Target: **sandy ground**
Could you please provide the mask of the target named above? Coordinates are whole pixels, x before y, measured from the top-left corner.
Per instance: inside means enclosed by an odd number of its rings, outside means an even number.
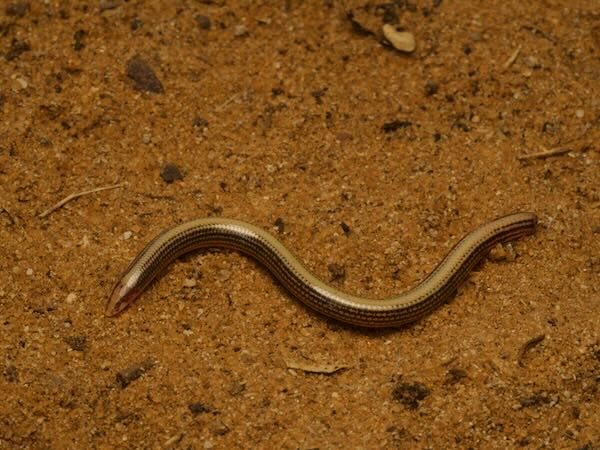
[[[597,1],[398,1],[385,4],[335,0],[274,2],[178,0],[172,2],[43,0],[0,5],[0,448],[47,449],[118,448],[274,448],[293,449],[462,448],[599,449],[600,443],[600,11]],[[509,245],[470,276],[454,300],[413,325],[395,330],[364,331],[317,315],[293,299],[252,259],[227,251],[195,252],[181,259],[124,314],[115,319],[103,316],[105,302],[120,274],[144,244],[166,226],[201,216],[224,216],[248,221],[276,234],[320,277],[348,292],[379,298],[403,291],[423,278],[463,234],[495,217],[518,210],[535,211],[541,223],[536,234]],[[408,55],[382,44],[381,27],[388,22],[414,34],[417,49]],[[78,197],[40,218],[40,214],[70,194],[114,184],[119,187]],[[297,366],[344,366],[333,374],[308,373]]]

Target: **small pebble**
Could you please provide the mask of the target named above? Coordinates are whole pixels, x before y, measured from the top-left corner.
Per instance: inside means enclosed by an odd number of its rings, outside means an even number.
[[[130,23],[130,27],[131,31],[135,31],[142,27],[143,23],[142,20],[137,17],[135,17],[131,19]]]
[[[206,16],[202,15],[199,15],[195,17],[195,18],[198,28],[206,30],[210,29],[211,25],[211,23],[210,19]]]
[[[122,238],[123,236],[123,240],[128,240],[133,236],[133,232],[128,230],[124,232]]]
[[[540,68],[541,66],[538,60],[535,56],[528,56],[524,58],[524,62],[527,67],[532,68]]]
[[[285,224],[282,218],[280,217],[275,220],[274,225],[276,228],[278,233],[283,233],[285,228]]]
[[[342,143],[350,141],[353,139],[353,135],[351,133],[345,132],[340,132],[336,134],[335,138],[338,142]]]
[[[500,244],[499,244],[490,250],[490,251],[488,255],[488,259],[492,261],[498,262],[505,261],[509,259],[509,254],[505,248],[505,247]]]
[[[186,336],[190,336],[193,335],[193,331],[189,329],[184,329],[182,333]]]
[[[197,281],[194,279],[190,278],[186,278],[183,282],[183,287],[188,288],[192,288],[196,286],[197,285]]]
[[[83,40],[86,34],[85,30],[81,29],[78,29],[74,34],[74,50],[76,51],[80,51],[85,48],[85,44],[84,44]]]
[[[246,350],[242,350],[240,354],[240,360],[244,363],[250,365],[252,365],[256,363],[256,358]]]
[[[30,276],[33,275],[34,272],[33,269],[29,268],[26,271],[26,275]]]
[[[10,4],[6,6],[5,11],[6,15],[11,16],[15,16],[19,18],[23,17],[29,11],[30,7],[29,3],[25,1],[21,1],[23,2],[18,2]]]
[[[246,387],[246,382],[235,381],[230,387],[229,389],[229,393],[234,396],[236,396],[241,394],[245,391]]]
[[[143,143],[147,145],[148,144],[151,142],[151,134],[149,133],[144,133],[142,137],[142,139]]]
[[[575,114],[577,118],[581,118],[580,119],[584,117],[584,110],[580,109],[579,109],[577,110],[576,110]]]
[[[200,117],[196,117],[193,121],[193,126],[197,128],[204,128],[208,126],[208,122],[207,120]]]
[[[341,222],[340,225],[343,231],[346,236],[350,234],[351,233],[351,229],[349,225],[348,226],[345,222]]]
[[[345,278],[346,275],[344,266],[334,263],[332,263],[328,265],[328,269],[330,273],[330,281],[335,282],[343,282]]]
[[[438,91],[438,86],[436,83],[429,81],[428,81],[425,86],[425,95],[427,96],[431,96],[437,93]]]
[[[388,24],[384,24],[382,30],[385,38],[398,50],[405,52],[412,52],[415,50],[416,46],[414,35],[412,33],[404,31],[397,31],[395,26]]]
[[[207,440],[207,441],[204,442],[203,447],[204,449],[209,450],[214,448],[214,446],[212,442]]]
[[[240,25],[236,25],[234,31],[234,36],[239,37],[245,36],[248,35],[248,31],[245,25],[241,24]]]
[[[66,298],[66,300],[65,300],[67,304],[71,304],[76,300],[77,296],[77,294],[75,293],[70,293]]]
[[[194,417],[195,416],[199,414],[212,413],[216,412],[216,410],[211,406],[199,402],[195,402],[193,403],[188,404],[188,408]]]
[[[120,371],[116,375],[116,380],[118,385],[122,388],[127,387],[131,382],[137,379],[153,367],[155,363],[152,357],[149,357],[144,360]]]
[[[120,2],[116,0],[100,0],[99,6],[101,11],[109,10],[114,9],[118,7]]]
[[[166,183],[171,183],[175,181],[183,179],[183,175],[179,169],[176,165],[172,163],[167,163],[161,171],[161,176]]]
[[[26,79],[25,79],[21,77],[17,77],[16,79],[15,77],[15,82],[14,87],[15,85],[15,90],[22,90],[26,89],[29,85]]]
[[[13,39],[10,49],[6,52],[5,57],[6,61],[11,61],[17,58],[22,54],[26,52],[31,51],[31,47],[29,43],[25,41],[20,41]]]
[[[86,340],[85,336],[68,336],[64,338],[64,341],[69,345],[72,350],[81,352],[85,351],[86,347]]]
[[[230,430],[229,429],[221,420],[217,419],[215,425],[211,427],[211,431],[213,435],[220,436],[227,434]]]
[[[154,93],[164,93],[164,87],[147,61],[142,58],[138,55],[130,59],[127,64],[127,74],[134,82],[134,90],[143,91]]]
[[[215,278],[219,280],[220,281],[227,281],[231,276],[231,271],[230,271],[226,269],[221,269],[216,273]]]

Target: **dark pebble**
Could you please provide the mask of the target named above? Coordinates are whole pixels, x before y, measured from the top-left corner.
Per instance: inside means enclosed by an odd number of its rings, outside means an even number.
[[[236,396],[241,394],[245,391],[246,387],[246,383],[244,382],[235,381],[229,388],[229,392],[232,396]]]
[[[600,345],[597,349],[593,349],[592,351],[592,355],[599,363],[600,361]]]
[[[167,163],[161,170],[161,176],[166,183],[172,183],[175,181],[183,179],[183,175],[179,169],[175,164],[171,163]]]
[[[407,121],[402,121],[396,120],[391,122],[385,123],[382,127],[383,131],[387,133],[393,132],[401,128],[407,128],[411,126],[413,122]]]
[[[342,281],[344,280],[346,275],[344,267],[338,264],[334,263],[328,265],[328,269],[330,273],[330,281],[334,282],[338,281]]]
[[[13,38],[10,49],[8,51],[5,55],[5,59],[8,61],[11,61],[19,57],[23,53],[31,50],[31,47],[29,43],[25,41],[19,41]]]
[[[216,436],[222,436],[228,433],[231,430],[224,423],[219,421],[215,426],[211,427],[211,433]]]
[[[19,381],[18,371],[17,367],[13,365],[10,365],[6,367],[4,371],[4,375],[5,379],[9,382],[15,383]]]
[[[133,381],[134,381],[154,366],[154,362],[152,358],[148,358],[143,361],[120,371],[116,375],[116,379],[117,383],[121,388],[125,388]]]
[[[399,19],[395,9],[396,5],[392,3],[389,3],[384,5],[383,22],[385,24],[397,24],[399,21]]]
[[[201,15],[197,15],[195,18],[198,28],[205,30],[209,30],[211,26],[211,22],[209,18],[207,16]]]
[[[14,16],[20,18],[24,16],[29,11],[30,7],[29,2],[15,2],[17,3],[12,3],[6,6],[5,13],[9,16]]]
[[[163,93],[164,89],[162,84],[148,63],[138,55],[129,60],[127,66],[127,74],[134,82],[134,89],[141,91],[156,93]]]
[[[522,397],[518,399],[519,403],[522,408],[539,406],[545,404],[552,402],[552,398],[545,392],[540,392],[526,397]]]
[[[135,31],[142,27],[143,23],[143,21],[137,17],[133,17],[130,21],[130,29],[131,31]]]
[[[438,91],[438,85],[435,83],[430,81],[426,83],[425,88],[425,95],[427,96],[431,96],[437,93]]]
[[[392,399],[404,405],[410,409],[415,409],[419,406],[419,402],[428,396],[430,393],[429,389],[421,383],[416,382],[414,383],[399,383],[394,389],[392,393]]]
[[[340,225],[343,231],[346,236],[350,234],[351,230],[349,226],[345,222],[341,222]]]
[[[454,384],[466,378],[467,378],[467,373],[464,369],[456,367],[450,369],[447,373],[447,377],[445,383],[448,384]]]
[[[214,408],[208,405],[207,405],[197,402],[193,403],[188,404],[188,408],[193,415],[196,415],[206,413],[217,413],[218,411]]]
[[[322,97],[324,96],[328,89],[326,86],[325,88],[324,88],[311,92],[311,94],[314,98],[317,104],[322,104]]]
[[[452,128],[459,129],[465,132],[469,132],[472,130],[471,129],[466,123],[459,119],[453,123]]]
[[[72,350],[77,351],[84,351],[86,347],[86,340],[85,336],[68,336],[64,338],[64,341],[70,346]]]
[[[195,117],[193,121],[193,126],[199,128],[205,128],[207,125],[208,127],[208,121],[205,119],[199,117]]]
[[[350,22],[352,27],[352,31],[356,34],[362,36],[369,36],[374,35],[374,33],[362,25],[359,21],[355,19],[354,13],[350,10],[351,11],[346,11],[346,19]]]
[[[100,0],[99,7],[101,12],[102,11],[114,9],[118,7],[120,3],[118,0]]]
[[[577,406],[572,406],[571,411],[571,416],[576,419],[579,419],[580,415],[580,408]]]
[[[85,30],[79,29],[74,34],[74,38],[75,42],[74,45],[74,49],[75,51],[79,51],[85,48],[85,44],[83,42],[83,38],[84,38],[86,34]]]
[[[279,217],[275,220],[274,224],[277,229],[278,233],[280,234],[284,232],[285,225],[283,219]]]

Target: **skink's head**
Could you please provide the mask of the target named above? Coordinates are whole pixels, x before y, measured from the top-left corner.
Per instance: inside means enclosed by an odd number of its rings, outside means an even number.
[[[117,284],[113,290],[111,295],[106,305],[105,312],[105,316],[115,316],[119,314],[135,301],[141,293],[140,289],[135,287],[135,280],[130,277],[124,276]]]

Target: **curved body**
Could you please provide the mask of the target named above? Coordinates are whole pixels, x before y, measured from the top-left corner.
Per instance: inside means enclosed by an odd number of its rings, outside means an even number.
[[[413,288],[399,295],[379,300],[353,296],[328,285],[316,277],[277,239],[269,233],[248,223],[230,219],[206,218],[189,221],[166,230],[153,239],[135,258],[115,287],[106,307],[106,315],[115,316],[129,306],[161,271],[180,255],[199,248],[217,247],[232,249],[253,257],[265,265],[277,280],[295,297],[313,309],[343,322],[365,327],[393,327],[412,322],[426,315],[453,296],[458,287],[467,277],[472,268],[497,244],[513,240],[535,232],[537,219],[534,214],[525,212],[507,215],[479,227],[467,235],[455,245],[436,268],[421,282]]]

